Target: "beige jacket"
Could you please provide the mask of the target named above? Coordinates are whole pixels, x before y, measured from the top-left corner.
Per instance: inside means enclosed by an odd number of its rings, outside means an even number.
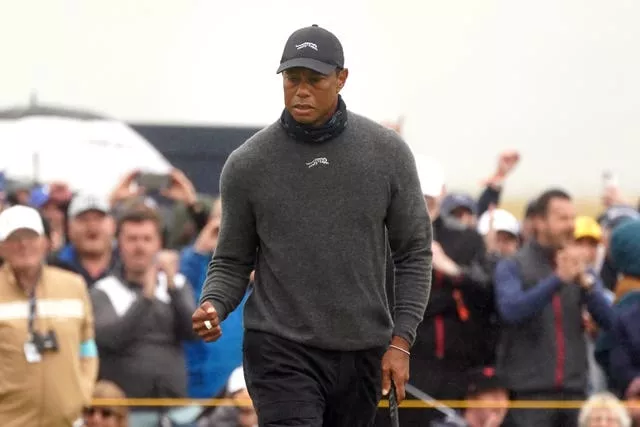
[[[97,375],[98,364],[94,338],[93,314],[86,285],[81,276],[55,267],[44,266],[40,280],[36,288],[36,313],[34,329],[43,335],[52,329],[57,336],[59,351],[43,353],[39,363],[27,363],[24,347],[28,335],[29,298],[16,282],[10,267],[3,266],[0,270],[0,427],[55,427],[70,426],[81,415],[83,406],[89,405]]]

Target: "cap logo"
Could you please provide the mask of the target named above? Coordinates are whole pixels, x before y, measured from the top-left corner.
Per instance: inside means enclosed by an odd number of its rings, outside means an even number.
[[[316,51],[318,51],[318,49],[317,44],[310,42],[306,42],[296,45],[296,49],[299,50],[306,48],[310,48]]]

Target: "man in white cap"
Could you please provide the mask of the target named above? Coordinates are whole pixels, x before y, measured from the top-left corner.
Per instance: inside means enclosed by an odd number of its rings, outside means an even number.
[[[24,206],[14,206],[0,213],[0,252],[4,260],[0,273],[0,358],[0,424],[4,427],[16,427],[36,425],[43,427],[71,426],[81,415],[83,407],[89,404],[97,374],[97,350],[95,346],[92,309],[83,279],[77,274],[44,264],[48,245],[44,236],[44,226],[40,215],[35,209]]]
[[[491,209],[482,214],[478,222],[478,232],[484,237],[488,252],[500,258],[514,255],[519,248],[520,242],[520,226],[519,222],[515,216],[509,212],[503,209]]]
[[[110,206],[106,199],[89,194],[78,194],[72,200],[68,210],[68,226],[70,243],[62,249],[58,255],[59,260],[73,267],[75,271],[82,276],[89,287],[99,280],[111,274],[116,263],[117,257],[114,248],[115,222],[110,213]]]

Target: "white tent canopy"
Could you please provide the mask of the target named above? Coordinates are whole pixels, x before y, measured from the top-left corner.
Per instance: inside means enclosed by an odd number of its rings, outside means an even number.
[[[16,117],[0,117],[0,139],[2,150],[0,156],[0,171],[4,171],[8,178],[16,180],[25,180],[43,183],[54,181],[63,181],[70,185],[72,189],[105,195],[114,188],[119,179],[136,168],[149,173],[167,174],[171,168],[170,163],[144,138],[124,123],[113,119],[33,114]]]

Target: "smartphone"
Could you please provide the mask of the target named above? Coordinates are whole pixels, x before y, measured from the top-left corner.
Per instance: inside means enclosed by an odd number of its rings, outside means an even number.
[[[161,190],[169,187],[170,183],[170,176],[168,175],[142,172],[138,176],[136,180],[137,184],[142,187],[148,192],[153,192]]]

